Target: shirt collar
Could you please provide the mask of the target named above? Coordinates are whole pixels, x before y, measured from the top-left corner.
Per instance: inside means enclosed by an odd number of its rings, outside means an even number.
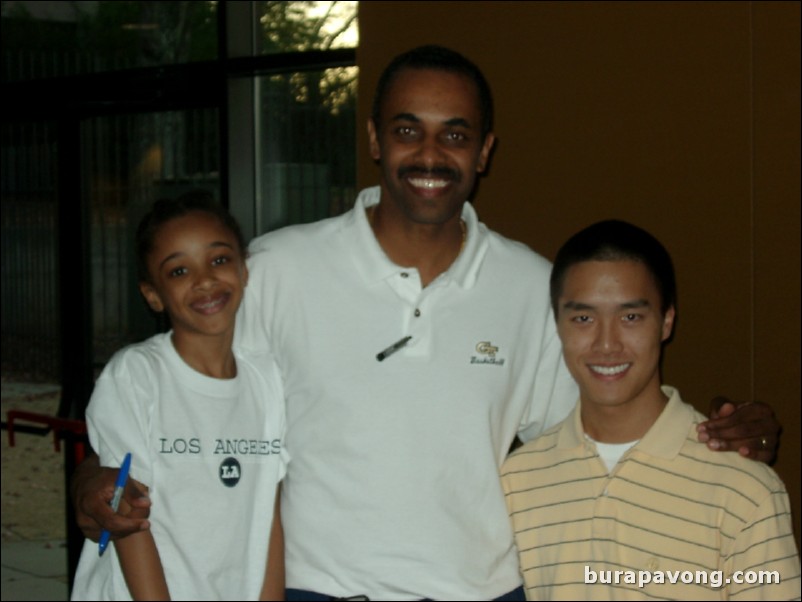
[[[563,423],[558,436],[557,447],[561,449],[568,449],[580,446],[585,445],[586,441],[581,420],[580,404],[579,400],[572,411]]]
[[[687,437],[689,430],[695,419],[695,414],[693,408],[683,402],[677,390],[669,386],[662,386],[661,388],[664,394],[669,397],[668,403],[658,418],[636,447],[641,451],[653,456],[671,459],[677,456]]]
[[[658,418],[652,426],[636,445],[635,449],[656,457],[671,459],[677,456],[695,419],[693,408],[683,402],[677,390],[669,386],[661,386],[663,393],[670,398],[668,402]],[[568,449],[580,446],[585,444],[584,431],[581,420],[580,406],[579,401],[559,431],[557,446],[562,449]]]
[[[378,204],[380,199],[380,186],[364,189],[358,196],[353,209],[347,217],[343,231],[344,235],[355,241],[352,247],[354,260],[358,270],[368,283],[376,283],[395,276],[406,268],[394,264],[386,255],[378,242],[368,221],[365,210],[370,206]],[[462,251],[450,268],[440,277],[454,282],[464,288],[471,288],[475,283],[489,244],[487,227],[479,221],[476,213],[470,202],[464,202],[461,215],[466,227],[467,237]]]

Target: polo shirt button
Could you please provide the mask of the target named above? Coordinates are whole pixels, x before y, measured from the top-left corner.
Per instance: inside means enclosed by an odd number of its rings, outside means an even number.
[[[409,276],[408,272],[401,272],[400,275],[400,277],[404,278],[408,278]]]
[[[414,312],[414,316],[416,317],[420,317],[421,313],[419,309],[416,308]]]

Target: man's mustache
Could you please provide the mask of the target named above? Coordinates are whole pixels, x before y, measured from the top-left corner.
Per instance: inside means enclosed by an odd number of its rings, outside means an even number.
[[[417,165],[410,165],[408,166],[403,166],[398,169],[398,177],[402,178],[410,176],[415,176],[423,178],[432,178],[436,177],[453,181],[459,181],[460,175],[458,171],[450,167],[444,166],[437,166],[429,168]]]

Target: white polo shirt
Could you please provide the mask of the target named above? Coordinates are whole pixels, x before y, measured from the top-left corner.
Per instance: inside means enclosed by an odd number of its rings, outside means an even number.
[[[255,239],[251,245],[250,280],[238,322],[238,343],[257,350],[270,343],[281,368],[287,400],[288,428],[286,444],[293,461],[283,485],[282,515],[286,540],[287,587],[310,590],[336,596],[368,595],[372,599],[490,599],[521,585],[518,562],[498,472],[516,432],[528,439],[567,416],[578,393],[561,359],[561,350],[549,304],[549,263],[522,244],[505,239],[480,223],[470,203],[462,211],[468,234],[464,248],[450,269],[423,289],[417,269],[396,266],[384,255],[366,219],[365,208],[379,201],[379,188],[362,191],[352,212],[316,223],[290,227]],[[380,363],[377,354],[408,335],[412,337],[406,345]]]

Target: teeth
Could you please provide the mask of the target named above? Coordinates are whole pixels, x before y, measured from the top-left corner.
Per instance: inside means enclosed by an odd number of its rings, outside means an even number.
[[[415,178],[409,180],[412,185],[417,187],[429,189],[442,188],[448,185],[448,181],[442,180],[423,179],[419,179]]]
[[[196,304],[195,307],[202,311],[207,311],[215,308],[223,304],[225,300],[226,296],[219,296]]]
[[[594,372],[604,376],[612,376],[623,372],[630,367],[631,363],[627,363],[614,366],[608,366],[590,365],[589,368]]]

